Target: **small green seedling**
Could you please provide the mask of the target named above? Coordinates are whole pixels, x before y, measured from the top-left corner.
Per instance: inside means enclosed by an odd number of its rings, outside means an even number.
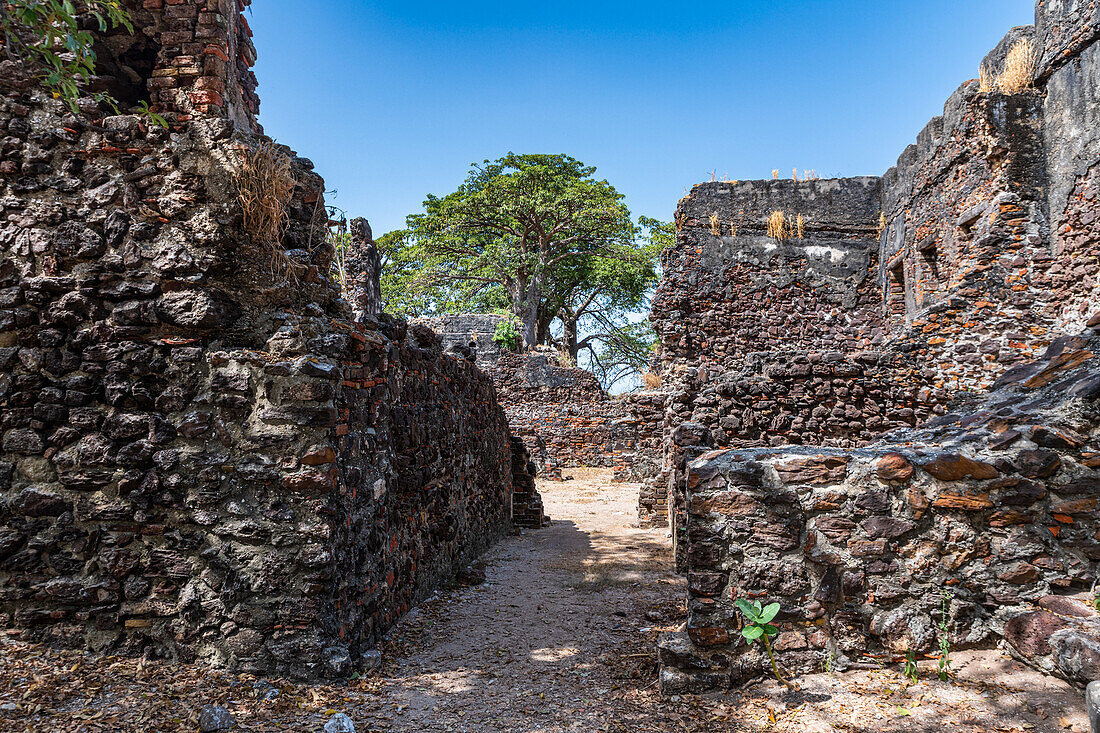
[[[152,109],[147,101],[142,100],[139,104],[140,110],[139,115],[146,118],[151,124],[167,129],[169,126],[167,120]]]
[[[777,680],[789,688],[794,689],[793,685],[781,676],[771,645],[770,638],[778,635],[779,629],[770,623],[780,611],[780,603],[772,603],[763,608],[759,601],[748,601],[744,599],[738,599],[735,604],[747,621],[742,633],[750,645],[758,639],[762,641],[769,659],[774,674]]]
[[[912,650],[907,652],[903,670],[903,674],[910,682],[916,684],[919,680],[919,676],[917,664],[914,653]]]
[[[938,674],[940,680],[945,682],[949,679],[951,663],[950,654],[951,649],[950,636],[950,627],[951,615],[950,604],[954,594],[949,590],[942,595],[942,609],[941,618],[938,625],[939,629],[938,640],[939,651]]]

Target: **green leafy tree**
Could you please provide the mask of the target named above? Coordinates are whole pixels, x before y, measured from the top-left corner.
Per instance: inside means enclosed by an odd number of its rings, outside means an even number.
[[[381,292],[385,311],[393,315],[409,318],[446,313],[477,312],[490,312],[509,313],[510,301],[506,292],[500,287],[487,287],[478,281],[462,279],[448,281],[440,280],[431,285],[425,281],[429,276],[424,248],[419,246],[409,230],[395,230],[379,237],[375,243],[382,261]]]
[[[637,243],[644,265],[604,259],[597,263],[589,279],[581,283],[559,311],[558,318],[562,325],[562,348],[576,360],[581,352],[586,352],[591,369],[609,391],[622,380],[646,371],[657,343],[656,334],[648,320],[640,315],[648,312],[651,295],[659,276],[657,262],[662,251],[675,241],[674,225],[643,216],[639,220]]]
[[[613,281],[621,282],[630,279],[615,268],[641,270],[641,281],[652,268],[652,253],[635,241],[637,232],[623,198],[608,182],[594,178],[595,169],[565,155],[509,155],[473,167],[465,183],[452,195],[427,197],[424,214],[410,215],[400,257],[411,270],[406,284],[420,295],[408,299],[445,312],[455,307],[507,303],[508,310],[521,322],[525,347],[551,342],[551,323],[570,302],[575,308],[584,302],[579,293],[593,293]]]
[[[92,33],[84,29],[84,19],[93,19],[101,33],[116,27],[124,27],[133,34],[132,19],[120,0],[0,0],[0,35],[7,58],[17,63],[26,71],[35,75],[58,98],[64,100],[74,113],[78,112],[77,101],[81,95],[81,86],[95,74],[96,55],[93,49],[94,39]],[[117,110],[117,101],[103,92],[91,95],[98,101],[107,103]],[[153,120],[159,123],[163,120],[158,117]]]
[[[517,350],[520,344],[520,332],[514,321],[510,320],[504,320],[497,324],[493,338],[493,342],[500,347],[513,351]]]

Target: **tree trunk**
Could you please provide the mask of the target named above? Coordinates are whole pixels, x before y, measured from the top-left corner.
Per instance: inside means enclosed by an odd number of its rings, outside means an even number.
[[[563,318],[563,332],[564,348],[576,364],[578,352],[577,319],[569,319]]]
[[[550,331],[551,321],[544,316],[539,319],[539,323],[537,331],[537,340],[540,345],[545,345],[551,343]]]
[[[538,323],[539,305],[541,294],[537,275],[531,279],[526,295],[526,301],[523,305],[523,313],[522,318],[524,329],[523,334],[525,351],[533,349],[538,344]]]

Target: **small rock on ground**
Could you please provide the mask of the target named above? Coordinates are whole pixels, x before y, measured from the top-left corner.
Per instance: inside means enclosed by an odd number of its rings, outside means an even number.
[[[204,705],[200,711],[199,724],[202,733],[216,733],[220,731],[227,731],[236,727],[236,722],[231,713],[224,707],[217,705]]]
[[[355,727],[352,720],[346,715],[342,713],[336,713],[328,720],[324,727],[324,733],[355,733]]]
[[[374,649],[363,652],[361,659],[361,665],[365,673],[379,669],[382,665],[382,654],[380,650]]]

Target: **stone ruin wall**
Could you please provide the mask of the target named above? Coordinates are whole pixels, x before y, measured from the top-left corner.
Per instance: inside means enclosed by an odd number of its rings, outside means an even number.
[[[1041,95],[1037,92],[1008,95],[978,93],[976,82],[967,82],[948,100],[944,115],[933,120],[885,176],[887,195],[883,210],[887,223],[881,242],[882,303],[888,332],[936,371],[935,382],[950,390],[985,390],[1007,367],[1039,357],[1049,342],[1054,325],[1049,306],[1054,298],[1045,278],[1050,256],[1049,231],[1042,195],[1045,173],[1041,132]]]
[[[1100,161],[1100,9],[1074,0],[1039,2],[1034,27],[1015,28],[987,59],[997,66],[1017,38],[1033,38],[1041,53],[1036,90],[1013,95],[979,92],[977,81],[965,83],[877,185],[879,200],[843,198],[817,209],[823,190],[874,189],[876,179],[701,184],[679,205],[677,244],[668,254],[652,317],[662,342],[663,378],[672,386],[664,424],[663,471],[654,496],[670,503],[679,566],[689,577],[687,630],[661,641],[662,687],[669,692],[725,687],[766,671],[762,657],[739,638],[738,596],[781,601],[780,664],[794,672],[871,662],[865,655],[930,651],[942,613],[941,589],[951,590],[948,617],[953,648],[1005,642],[1012,652],[1039,668],[1078,683],[1100,677],[1100,627],[1095,612],[1063,596],[1091,588],[1100,556],[1096,518],[1100,460],[1095,326],[1100,326],[1097,166]],[[805,216],[806,237],[783,244],[760,237],[763,219],[772,207]],[[844,255],[823,258],[822,229]]]
[[[1027,372],[1007,377],[987,400],[971,411],[930,421],[929,426],[852,450],[797,447],[737,449],[707,453],[689,465],[687,483],[688,620],[686,630],[661,641],[662,684],[670,691],[735,685],[766,670],[764,655],[740,642],[735,598],[755,598],[782,603],[775,646],[782,668],[796,674],[820,671],[828,658],[835,669],[935,652],[945,604],[952,649],[989,646],[1004,638],[1012,652],[1044,670],[1083,685],[1100,671],[1100,627],[1095,610],[1063,596],[1090,589],[1100,555],[1098,507],[1100,452],[1096,437],[1100,337],[1063,340]],[[1066,410],[1067,391],[1081,406]]]
[[[487,371],[493,379],[513,431],[526,442],[542,473],[548,477],[561,478],[563,469],[585,466],[610,467],[613,453],[612,413],[616,408],[593,374],[582,369],[558,366],[557,354],[553,351],[518,354],[504,351]]]
[[[510,529],[513,504],[518,524],[543,524],[523,447],[514,445],[490,379],[465,360],[445,353],[435,333],[365,310],[357,320],[328,275],[332,253],[324,243],[323,182],[306,159],[293,157],[294,188],[287,231],[273,247],[254,242],[246,232],[235,185],[243,155],[259,141],[247,27],[238,4],[204,0],[146,1],[134,10],[145,60],[125,55],[126,38],[102,41],[120,53],[102,55],[105,71],[123,64],[144,74],[149,99],[160,105],[172,127],[163,130],[134,115],[107,115],[85,99],[75,115],[4,61],[0,70],[0,484],[0,624],[27,639],[209,662],[260,674],[316,677],[349,674],[385,628]],[[134,76],[122,69],[118,79],[100,78],[103,89],[123,88]]]
[[[620,409],[620,415],[612,423],[614,438],[613,466],[615,470],[614,481],[646,483],[645,492],[663,469],[661,454],[663,442],[663,423],[667,394],[661,391],[643,390],[628,393],[615,397],[614,401]]]
[[[699,185],[679,204],[677,244],[665,253],[662,279],[650,315],[659,335],[662,376],[671,391],[665,417],[664,469],[652,490],[643,493],[641,515],[658,519],[670,511],[667,486],[679,484],[689,459],[710,448],[795,444],[855,447],[892,428],[911,426],[942,411],[949,391],[931,384],[927,367],[907,354],[887,351],[880,300],[877,234],[883,196],[881,179],[868,177],[841,180],[720,182]],[[804,218],[803,236],[780,241],[768,236],[763,222],[773,210]],[[683,508],[671,505],[672,527]]]
[[[465,314],[422,318],[415,321],[440,333],[446,350],[472,360],[491,376],[513,432],[523,440],[542,477],[560,480],[569,468],[588,467],[614,468],[616,481],[645,481],[660,472],[660,435],[664,396],[661,392],[636,392],[618,396],[608,396],[592,373],[582,369],[559,366],[557,353],[547,349],[520,354],[503,349],[492,341],[496,326],[506,317],[488,314]]]

